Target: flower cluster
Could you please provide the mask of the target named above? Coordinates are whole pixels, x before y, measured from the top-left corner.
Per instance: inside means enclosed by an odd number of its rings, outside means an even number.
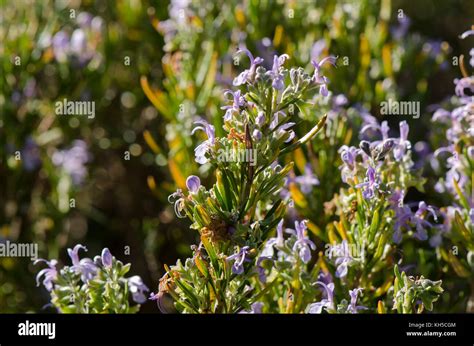
[[[385,120],[379,125],[377,121],[371,118],[362,128],[362,135],[370,130],[380,134],[381,138],[372,142],[364,140],[360,142],[359,148],[344,146],[339,149],[343,163],[340,168],[343,181],[352,186],[344,201],[344,207],[346,211],[354,206],[366,208],[369,213],[375,215],[373,211],[385,213],[391,217],[384,223],[390,233],[393,229],[393,239],[395,243],[400,243],[404,232],[405,233],[415,229],[414,237],[424,241],[428,238],[426,229],[434,227],[432,223],[427,220],[431,214],[434,221],[438,221],[434,208],[421,201],[416,211],[404,203],[404,199],[410,187],[415,187],[423,192],[424,180],[414,168],[414,164],[411,157],[411,144],[408,139],[409,127],[406,121],[400,122],[400,136],[396,138],[389,136],[390,128]],[[358,198],[359,192],[363,198]]]
[[[422,201],[412,199],[411,192],[423,192],[425,181],[418,169],[429,156],[414,161],[411,155],[419,149],[408,140],[412,135],[406,120],[390,130],[387,121],[380,122],[355,100],[368,104],[398,93],[394,82],[399,70],[407,65],[401,44],[410,27],[410,18],[399,18],[398,28],[376,30],[396,40],[390,43],[370,31],[360,32],[360,62],[356,78],[334,78],[350,69],[335,69],[337,58],[327,55],[327,48],[335,46],[322,40],[314,44],[310,60],[297,53],[305,46],[295,41],[293,49],[282,49],[281,41],[291,42],[292,33],[275,30],[274,41],[267,38],[257,42],[257,57],[242,44],[253,32],[242,32],[246,18],[240,5],[234,11],[239,30],[226,31],[227,19],[213,14],[220,5],[203,1],[170,1],[169,20],[152,22],[165,37],[162,91],[153,89],[144,76],[141,81],[144,92],[166,121],[166,142],[170,148],[167,160],[147,130],[143,136],[161,164],[168,160],[169,172],[179,189],[168,197],[178,217],[189,220],[198,240],[191,248],[192,256],[167,267],[156,292],[149,295],[161,312],[206,313],[334,313],[387,312],[386,305],[400,313],[429,311],[442,292],[441,282],[409,276],[408,271],[428,273],[427,267],[413,265],[414,258],[425,262],[447,260],[461,277],[472,276],[474,204],[467,198],[472,186],[473,151],[472,108],[473,78],[466,75],[463,64],[463,78],[455,81],[456,107],[452,110],[438,109],[433,120],[448,127],[443,135],[448,142],[433,155],[440,161],[431,160],[435,172],[447,175],[436,186],[437,191],[452,197],[452,206],[437,209],[428,195]],[[48,265],[36,277],[51,294],[51,302],[60,312],[133,312],[139,308],[127,305],[129,291],[136,302],[143,303],[148,289],[139,277],[124,278],[127,268],[106,249],[94,259],[79,257],[82,245],[68,250],[72,265],[59,270],[57,261],[38,260]],[[54,36],[51,51],[58,62],[74,61],[82,66],[93,60],[85,35],[95,41],[97,21],[84,15],[78,18],[79,27],[70,36],[65,30]],[[68,150],[51,149],[53,164],[77,186],[84,180],[90,158],[83,141],[76,141]],[[32,172],[41,165],[37,143],[27,140],[22,151],[24,168]],[[465,247],[466,259],[459,260],[443,246],[444,237]],[[426,54],[439,61],[441,43],[429,42],[423,48],[419,61],[425,62]],[[357,4],[337,8],[339,21],[357,11]],[[229,34],[229,43],[216,42],[215,24]],[[332,94],[328,77],[341,86],[337,90],[348,94]],[[351,26],[360,31],[358,21],[365,22],[365,17],[356,15]],[[16,96],[19,100],[30,95],[31,84]],[[286,68],[301,58],[308,67]],[[222,52],[239,47],[232,58]],[[216,106],[217,98],[225,100],[221,107]],[[173,192],[174,188],[164,184],[164,190]],[[405,267],[401,275],[396,263]],[[412,51],[417,46],[407,40]]]
[[[341,164],[339,168],[344,185],[327,206],[328,212],[334,212],[339,217],[335,222],[327,224],[325,234],[316,228],[316,234],[327,243],[324,255],[321,251],[315,267],[319,274],[318,286],[323,288],[321,299],[308,305],[307,312],[314,313],[355,313],[364,310],[386,312],[385,305],[390,303],[390,298],[393,294],[393,264],[399,250],[406,243],[415,239],[420,242],[427,240],[430,233],[436,228],[440,212],[423,201],[414,204],[405,202],[405,197],[411,187],[423,191],[424,182],[412,159],[412,145],[408,139],[409,127],[406,121],[399,122],[399,136],[393,136],[386,121],[379,123],[371,114],[365,113],[361,127],[361,140],[358,146],[342,145],[339,150]],[[341,288],[349,289],[350,303],[346,298],[348,292]],[[425,305],[429,310],[433,305]]]
[[[463,198],[457,194],[459,190],[468,192],[472,186],[471,175],[472,167],[472,163],[474,159],[474,117],[473,113],[474,105],[474,76],[467,76],[466,68],[463,64],[463,71],[465,75],[460,79],[455,79],[455,88],[456,100],[454,101],[457,107],[451,110],[440,107],[434,112],[432,120],[435,124],[443,124],[447,145],[439,148],[435,151],[434,155],[438,160],[434,161],[434,169],[440,169],[440,167],[445,161],[447,170],[445,178],[440,180],[436,186],[436,189],[438,193],[448,192],[455,196],[458,200]],[[462,37],[469,37],[472,30],[463,34]],[[471,67],[474,68],[474,64],[471,63]]]
[[[87,170],[85,165],[90,159],[90,155],[87,149],[86,143],[81,140],[76,140],[69,149],[61,150],[58,151],[53,154],[52,159],[54,165],[60,167],[70,176],[72,181],[74,185],[80,185],[87,176]]]
[[[208,191],[197,176],[190,176],[186,181],[187,191],[179,190],[170,196],[170,201],[174,203],[176,214],[180,217],[187,217],[193,222],[191,227],[199,232],[201,243],[193,249],[193,258],[185,261],[184,266],[180,261],[169,269],[158,293],[151,296],[162,308],[165,297],[170,296],[174,299],[176,310],[184,312],[232,312],[249,311],[267,283],[267,277],[276,275],[272,270],[273,264],[278,267],[282,262],[287,267],[294,263],[304,266],[310,261],[315,245],[306,235],[306,221],[295,222],[295,230],[286,230],[292,234],[287,241],[283,241],[283,220],[287,203],[279,198],[279,194],[294,163],[280,164],[287,154],[309,141],[323,127],[326,117],[322,117],[306,134],[297,140],[294,109],[304,106],[306,95],[317,89],[323,95],[328,81],[323,75],[321,68],[325,61],[334,63],[335,58],[329,57],[318,63],[314,62],[315,70],[311,75],[301,68],[287,69],[284,65],[289,55],[274,56],[272,69],[266,70],[262,65],[263,59],[252,55],[249,50],[243,49],[236,54],[244,53],[248,56],[250,65],[234,79],[234,85],[240,89],[226,91],[225,95],[231,96],[228,105],[224,106],[223,128],[227,135],[223,137],[217,136],[215,127],[203,119],[196,120],[196,129],[204,132],[207,138],[195,148],[196,163],[209,164],[215,169],[216,183]],[[273,259],[274,250],[286,252],[278,255],[279,259]],[[256,282],[258,286],[249,286],[249,281]],[[238,153],[235,155],[221,155],[229,152]],[[270,237],[276,229],[277,237]]]
[[[351,290],[349,290],[350,302],[344,299],[338,304],[334,301],[334,283],[330,283],[326,284],[323,282],[318,281],[317,284],[324,288],[326,297],[319,302],[313,303],[308,306],[308,313],[313,313],[320,314],[323,310],[329,313],[358,313],[359,310],[366,310],[368,307],[357,305],[358,296],[362,291],[361,287]]]
[[[102,38],[102,33],[104,24],[102,18],[98,16],[94,17],[90,14],[86,12],[81,12],[77,18],[78,27],[70,34],[64,30],[58,31],[52,38],[47,34],[40,37],[40,46],[45,48],[51,45],[55,59],[60,63],[65,63],[69,61],[80,67],[86,66],[90,64],[96,67],[100,64],[102,58],[98,51],[98,45]]]
[[[435,238],[435,245],[439,247],[443,257],[452,267],[459,277],[472,277],[474,270],[474,199],[472,195],[474,179],[474,76],[468,74],[468,69],[461,58],[461,66],[462,78],[455,80],[455,95],[447,105],[438,106],[433,115],[432,120],[436,131],[434,140],[438,135],[441,139],[441,146],[434,153],[431,161],[431,166],[437,175],[445,175],[439,179],[434,188],[441,196],[446,196],[450,204],[440,209],[444,220],[443,224]],[[462,34],[460,38],[465,39],[474,35],[474,30],[469,30]],[[450,250],[454,245],[461,255],[459,260]],[[474,62],[471,58],[469,63],[472,70],[474,67]],[[442,244],[445,237],[449,240],[446,244]],[[469,53],[473,54],[474,48]]]
[[[437,227],[439,211],[421,200],[416,206],[404,201],[409,189],[413,187],[422,191],[424,182],[412,159],[412,145],[408,139],[409,127],[406,121],[399,123],[399,136],[392,136],[387,121],[380,123],[362,108],[352,112],[361,117],[361,142],[357,148],[346,143],[337,113],[348,101],[343,95],[332,96],[327,90],[328,79],[321,73],[324,62],[335,65],[335,57],[328,57],[313,63],[314,71],[311,75],[301,68],[285,69],[285,62],[291,58],[286,55],[275,55],[270,70],[265,69],[263,58],[253,56],[247,49],[240,49],[237,54],[245,53],[250,65],[234,79],[233,84],[240,89],[224,91],[229,104],[222,107],[224,136],[217,136],[220,131],[203,119],[196,120],[195,130],[205,133],[204,139],[195,149],[195,161],[215,168],[216,182],[208,191],[197,176],[188,176],[185,190],[180,189],[169,197],[177,215],[192,220],[191,227],[199,232],[201,244],[193,247],[193,257],[170,267],[160,282],[159,292],[151,296],[162,312],[178,311],[191,313],[214,312],[356,313],[366,310],[383,312],[393,294],[393,266],[399,245],[406,239],[427,240],[430,232]],[[293,162],[285,163],[285,153],[302,151],[302,144],[308,142],[322,127],[327,123],[326,134],[342,144],[338,151],[342,164],[339,168],[343,187],[326,208],[333,210],[338,220],[328,224],[325,234],[316,224],[308,220],[300,221],[292,208],[294,202],[299,207],[305,206],[306,201],[321,184],[314,170],[321,167],[297,159],[297,177]],[[331,95],[331,118],[325,116],[305,134],[301,135],[304,122],[309,120],[305,98],[312,97],[317,103]],[[327,251],[315,257],[316,243],[308,237],[313,232],[326,243]],[[295,229],[284,228],[284,217],[294,220]],[[221,152],[243,153],[230,161]]]
[[[68,252],[72,265],[58,269],[58,261],[54,259],[50,260],[38,259],[35,263],[44,263],[48,266],[37,273],[36,279],[38,287],[42,283],[51,295],[51,305],[62,313],[131,313],[139,311],[140,305],[131,306],[129,300],[130,294],[136,303],[141,304],[145,302],[148,289],[139,276],[125,277],[130,268],[130,264],[125,265],[114,257],[107,248],[103,249],[101,255],[93,258],[80,258],[78,253],[82,250],[87,251],[85,246],[79,244],[68,250]]]

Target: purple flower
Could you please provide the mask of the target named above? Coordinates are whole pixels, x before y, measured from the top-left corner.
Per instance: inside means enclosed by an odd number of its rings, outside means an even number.
[[[319,281],[328,285],[328,284],[333,282],[333,279],[331,273],[329,271],[325,273],[326,272],[322,271],[318,274],[318,281]]]
[[[343,94],[339,94],[335,96],[332,99],[333,104],[332,105],[333,110],[339,110],[343,107],[348,104],[348,100],[346,96]]]
[[[365,199],[369,200],[375,197],[375,192],[379,190],[380,184],[380,180],[377,174],[375,169],[371,166],[369,166],[366,172],[366,177],[363,183],[356,185],[357,188],[363,188],[363,193],[362,191],[363,196]]]
[[[129,289],[132,294],[132,298],[136,303],[143,304],[147,299],[145,293],[149,291],[148,287],[144,284],[140,276],[133,276],[128,279],[128,281]]]
[[[389,138],[389,134],[390,128],[387,121],[383,121],[381,124],[380,130],[382,135],[382,139],[383,141],[388,139]]]
[[[260,141],[262,138],[262,132],[257,129],[256,129],[252,132],[252,136],[257,142]]]
[[[423,201],[422,200],[419,204],[417,212],[415,213],[415,217],[421,217],[427,212],[431,213],[431,214],[435,220],[436,221],[437,221],[437,217],[435,209],[432,206],[428,205]]]
[[[391,31],[392,34],[395,39],[402,39],[406,34],[411,24],[411,21],[409,17],[405,15],[401,16],[403,17],[398,17],[398,24],[397,26],[392,28]]]
[[[274,248],[283,247],[284,245],[283,228],[283,224],[284,220],[282,219],[278,224],[276,229],[277,231],[277,237],[273,237],[267,240],[267,241],[261,254],[262,257],[273,257],[274,253]]]
[[[397,190],[392,193],[390,199],[391,207],[395,212],[395,221],[394,228],[393,241],[397,244],[401,243],[402,237],[402,228],[408,229],[410,221],[412,217],[412,213],[411,209],[407,206],[403,204],[404,196],[404,192]]]
[[[465,91],[468,90],[470,91],[470,94],[474,93],[474,78],[472,77],[464,77],[466,78],[459,79],[455,79],[454,81],[456,86],[455,87],[455,92],[458,97],[463,98],[471,99],[471,96],[467,95]]]
[[[335,265],[337,266],[336,273],[336,277],[341,278],[346,276],[348,272],[348,266],[355,260],[351,255],[350,251],[349,246],[346,240],[343,240],[341,244],[334,246],[336,246],[334,255],[337,257],[335,261]],[[331,252],[331,257],[333,256],[333,252]]]
[[[425,228],[428,227],[434,227],[430,222],[426,221],[423,217],[427,212],[431,213],[437,222],[437,216],[435,211],[433,207],[428,205],[424,201],[420,201],[417,212],[413,216],[411,221],[414,225],[416,229],[416,233],[413,236],[419,240],[427,240],[428,236]]]
[[[95,277],[97,271],[97,267],[91,259],[86,258],[79,260],[78,253],[80,249],[87,251],[86,247],[78,243],[73,249],[68,248],[67,251],[71,259],[72,263],[71,267],[76,273],[81,274],[81,279],[83,282],[87,282]]]
[[[256,302],[251,305],[251,313],[256,314],[261,314],[264,304],[260,302]]]
[[[193,128],[192,134],[194,134],[197,130],[201,130],[205,132],[208,138],[208,139],[203,142],[195,148],[195,159],[197,163],[204,164],[208,162],[208,160],[206,157],[207,152],[211,149],[214,144],[215,140],[215,129],[213,125],[211,125],[205,120],[201,119],[194,122],[196,124],[201,125]]]
[[[329,94],[328,93],[327,85],[329,81],[326,77],[321,74],[321,69],[322,65],[326,63],[326,62],[332,64],[330,65],[336,66],[335,63],[337,58],[333,56],[329,56],[324,58],[319,62],[318,62],[314,60],[310,61],[315,69],[314,74],[312,78],[312,82],[320,85],[320,94],[325,97]]]
[[[434,226],[429,222],[425,218],[426,213],[431,213],[435,221],[438,219],[435,211],[433,207],[428,205],[423,201],[419,202],[418,209],[414,214],[409,207],[403,204],[403,194],[397,191],[395,191],[390,199],[391,207],[395,212],[395,221],[393,239],[396,244],[400,243],[402,239],[402,229],[407,230],[414,226],[416,230],[414,237],[419,240],[428,240],[428,235],[425,229],[428,227],[433,228]],[[430,240],[430,244],[435,247],[441,240],[441,235],[436,235]]]
[[[354,176],[356,167],[356,158],[360,153],[360,149],[353,146],[350,147],[346,145],[342,145],[338,151],[340,153],[343,164],[339,168],[341,171],[341,177],[343,182],[347,183],[348,178],[352,178]]]
[[[262,314],[262,311],[264,304],[260,302],[256,302],[251,305],[251,310],[247,311],[242,311],[238,313],[242,314]]]
[[[232,267],[232,272],[235,274],[239,275],[243,273],[244,271],[244,262],[248,262],[251,260],[245,257],[249,254],[249,246],[244,246],[236,253],[226,258],[227,261],[234,261],[234,263]]]
[[[250,51],[246,49],[240,49],[235,53],[238,54],[242,52],[243,52],[249,57],[250,61],[250,68],[245,70],[242,72],[234,79],[233,84],[234,86],[238,86],[242,85],[246,83],[252,83],[255,75],[256,66],[262,63],[263,59],[259,57],[254,58]]]
[[[234,92],[230,90],[226,90],[228,91],[225,91],[224,95],[231,95],[233,99],[233,103],[234,104],[221,107],[221,109],[226,110],[224,118],[224,121],[229,121],[233,118],[232,117],[237,115],[240,114],[240,107],[245,105],[245,100],[243,96],[241,96],[241,92],[242,91],[238,90]]]
[[[295,182],[299,184],[301,187],[301,191],[305,194],[309,194],[312,190],[313,186],[317,185],[321,184],[320,183],[316,175],[313,174],[311,167],[309,163],[305,165],[305,171],[304,175],[296,177]]]
[[[109,268],[112,266],[112,260],[113,258],[111,253],[108,248],[104,248],[102,251],[101,256],[101,260],[104,267]]]
[[[467,38],[469,36],[474,35],[474,29],[472,29],[467,31],[466,31],[460,35],[460,38],[463,39]]]
[[[90,155],[87,150],[87,146],[85,142],[81,140],[75,140],[70,148],[65,150],[61,150],[54,153],[52,157],[52,160],[55,165],[60,167],[71,176],[74,185],[78,185],[82,184],[83,180],[87,175],[87,170],[85,165],[90,159]]]
[[[356,160],[356,158],[360,151],[359,149],[353,146],[349,147],[346,145],[344,145],[338,150],[341,156],[342,161],[351,168],[354,168]]]
[[[445,121],[450,119],[451,117],[451,112],[448,111],[442,108],[438,108],[433,114],[432,121]]]
[[[69,50],[69,37],[67,33],[63,31],[58,31],[54,36],[52,41],[53,45],[53,51],[55,58],[58,62],[62,63],[67,61],[67,57]]]
[[[186,180],[186,185],[190,193],[197,193],[201,185],[201,181],[200,181],[199,177],[198,177],[194,175],[190,175]]]
[[[315,76],[316,80],[319,75],[321,67],[327,62],[334,66],[336,66],[335,63],[337,59],[337,57],[333,56],[328,56],[324,58],[319,62],[312,60],[311,63],[315,69]]]
[[[79,27],[72,32],[71,37],[64,31],[60,31],[55,34],[52,40],[52,46],[55,59],[60,63],[64,63],[71,59],[71,61],[80,67],[85,66],[92,58],[101,56],[96,52],[97,38],[88,42],[88,36],[94,35],[94,39],[100,36],[102,30],[103,22],[102,18],[98,17],[93,17],[88,13],[81,13],[77,20]]]
[[[464,168],[461,160],[459,160],[456,156],[452,156],[446,160],[448,168],[450,169],[446,172],[446,176],[444,182],[438,182],[435,186],[435,190],[440,193],[444,192],[447,190],[451,192],[457,198],[459,198],[454,187],[453,181],[454,179],[462,190],[468,182],[470,180],[464,172]],[[453,148],[452,154],[454,151],[453,146],[450,146],[445,149]],[[435,152],[435,156],[439,153],[439,149]]]
[[[326,285],[326,284],[320,281],[318,281],[315,283],[320,285],[325,289],[326,297],[319,302],[313,303],[309,305],[309,308],[308,313],[315,314],[320,314],[323,310],[324,307],[327,310],[335,310],[334,293],[334,283],[330,283]]]
[[[263,111],[259,111],[255,120],[256,125],[260,127],[264,124],[266,119],[265,118],[265,113]]]
[[[56,280],[57,276],[57,268],[56,270],[57,261],[53,259],[53,260],[49,261],[42,259],[38,259],[33,263],[36,264],[42,262],[46,263],[48,266],[48,268],[43,269],[37,274],[36,278],[37,286],[41,285],[40,284],[41,277],[44,276],[43,280],[43,284],[48,291],[51,291],[53,287],[54,281]]]
[[[78,244],[72,249],[68,248],[67,250],[68,254],[70,257],[73,264],[74,265],[78,265],[79,261],[79,258],[78,253],[80,249],[87,251],[87,248],[84,246],[80,244]]]
[[[358,294],[364,290],[361,288],[355,288],[357,289],[349,290],[349,294],[351,298],[350,304],[348,307],[347,312],[352,313],[354,314],[358,312],[358,310],[365,310],[368,308],[364,306],[360,306],[356,305],[357,303]]]
[[[282,72],[282,66],[286,60],[290,58],[287,54],[283,54],[278,57],[277,55],[274,56],[272,70],[267,72],[267,73],[270,77],[272,80],[272,87],[278,90],[282,90],[284,88],[284,84],[283,80],[284,76]]]
[[[395,146],[393,150],[395,160],[398,161],[405,155],[406,150],[410,148],[411,144],[410,143],[407,139],[408,137],[409,127],[406,121],[401,121],[399,127],[400,125],[400,137]]]
[[[311,249],[315,251],[316,247],[314,243],[306,237],[305,232],[307,228],[306,222],[308,221],[304,220],[300,222],[295,221],[295,227],[297,239],[293,247],[293,251],[297,251],[299,256],[304,263],[308,263],[311,258]]]

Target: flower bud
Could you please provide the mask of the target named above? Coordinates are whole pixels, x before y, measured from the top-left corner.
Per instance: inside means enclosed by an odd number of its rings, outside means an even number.
[[[104,248],[101,254],[101,256],[102,264],[105,266],[103,267],[110,268],[112,265],[112,256],[108,248]]]
[[[256,141],[260,141],[262,139],[262,135],[261,131],[260,131],[256,129],[255,129],[252,134],[252,136]]]
[[[188,177],[186,181],[186,185],[188,189],[191,193],[197,193],[201,184],[199,177],[192,175]]]
[[[263,111],[259,111],[257,116],[255,120],[255,121],[258,126],[262,126],[265,122],[265,115]]]

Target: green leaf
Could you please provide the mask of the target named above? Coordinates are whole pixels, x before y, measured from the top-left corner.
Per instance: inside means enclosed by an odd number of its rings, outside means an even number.
[[[213,190],[216,196],[216,198],[219,204],[220,208],[221,208],[224,210],[228,211],[226,202],[219,189],[217,185],[215,185]]]
[[[264,224],[269,223],[273,215],[282,202],[283,201],[279,200],[277,202],[273,204],[272,208],[269,210],[265,216],[265,219],[261,222]]]
[[[208,43],[206,47],[205,53],[203,57],[198,71],[196,77],[196,85],[200,87],[203,83],[205,78],[209,71],[211,66],[211,62],[213,55],[213,43],[212,41],[208,41]]]
[[[394,271],[395,275],[398,280],[398,282],[399,286],[396,286],[394,286],[398,289],[402,288],[400,286],[401,285],[403,284],[403,279],[399,271],[398,265],[395,265],[394,267]]]
[[[467,210],[471,209],[470,208],[469,204],[465,196],[462,192],[456,180],[456,179],[453,178],[453,184],[458,195],[459,196],[461,205]]]
[[[471,232],[467,229],[461,216],[458,211],[455,211],[455,217],[454,222],[457,227],[454,227],[466,242],[470,243],[473,241]]]
[[[185,295],[190,301],[190,302],[195,310],[199,310],[199,300],[197,296],[193,293],[193,288],[183,280],[175,280],[176,285],[182,290]]]
[[[203,236],[201,240],[204,247],[205,248],[211,262],[211,263],[215,270],[218,270],[219,268],[218,257],[216,252],[212,244],[213,243],[210,243],[209,239]]]
[[[130,263],[127,264],[122,266],[121,270],[120,268],[119,276],[123,277],[124,276],[129,272],[131,265]]]
[[[279,155],[281,156],[285,154],[293,151],[299,147],[300,146],[312,139],[324,126],[327,118],[327,114],[325,114],[321,119],[307,134],[297,141],[290,145],[282,149]]]
[[[380,223],[380,216],[379,209],[377,209],[374,213],[372,219],[372,220],[369,231],[369,244],[372,243],[374,239]]]

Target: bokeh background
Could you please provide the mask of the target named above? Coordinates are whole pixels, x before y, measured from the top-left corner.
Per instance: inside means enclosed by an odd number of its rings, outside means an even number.
[[[132,273],[140,275],[151,289],[155,290],[164,271],[163,264],[188,256],[197,235],[188,229],[189,223],[176,218],[166,196],[183,185],[188,174],[209,175],[209,170],[200,169],[194,161],[192,149],[198,139],[189,136],[193,118],[198,115],[211,119],[218,129],[222,116],[222,91],[229,86],[238,69],[233,58],[235,51],[243,45],[269,61],[274,53],[289,53],[292,64],[309,65],[310,59],[332,54],[339,56],[339,68],[328,71],[331,93],[347,95],[348,106],[363,106],[379,117],[380,102],[389,98],[421,102],[421,119],[406,119],[411,125],[410,139],[413,143],[426,139],[430,124],[430,105],[441,101],[453,94],[453,79],[460,76],[459,67],[452,64],[452,58],[467,53],[471,47],[458,36],[473,24],[474,1],[370,1],[184,0],[166,1],[112,0],[94,1],[60,1],[0,0],[1,117],[0,122],[0,241],[30,242],[39,244],[39,256],[67,261],[66,249],[77,243],[87,245],[91,257],[107,246],[118,259],[132,263]],[[44,289],[36,287],[35,276],[38,270],[28,258],[0,258],[0,309],[1,313],[53,311],[45,306],[49,296]],[[95,101],[95,118],[55,115],[55,102],[65,99]],[[328,191],[314,207],[317,214],[334,191]],[[428,185],[425,200],[435,204],[438,197]],[[142,312],[158,312],[152,301],[142,307]],[[401,118],[394,117],[387,120],[396,127]],[[14,158],[17,151],[21,151],[21,161]],[[69,207],[72,198],[76,207]]]

